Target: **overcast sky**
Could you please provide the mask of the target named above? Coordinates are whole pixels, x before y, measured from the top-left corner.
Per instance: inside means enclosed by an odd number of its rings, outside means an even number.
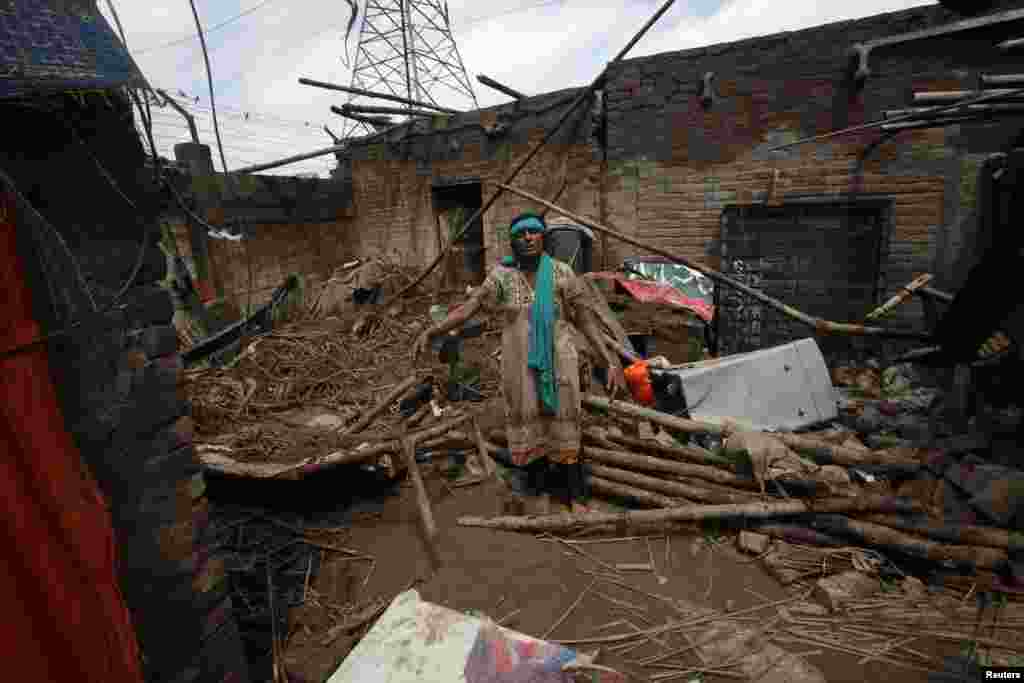
[[[348,85],[352,74],[342,61],[349,4],[341,0],[195,0],[203,24],[207,29],[216,100],[230,168],[284,157],[332,144],[322,127],[326,124],[339,135],[343,120],[329,111],[330,105],[345,104],[347,95],[299,85],[300,76]],[[476,83],[475,76],[482,73],[529,94],[587,84],[657,9],[664,0],[448,0],[452,29],[480,107],[508,101],[508,97]],[[929,0],[678,0],[629,55],[639,56],[702,46],[932,4]],[[153,86],[200,100],[191,106],[198,118],[202,142],[214,145],[203,61],[188,0],[150,0],[146,2],[113,1],[125,31],[129,49]],[[173,143],[189,139],[181,117],[167,109],[154,114],[160,152],[170,157]],[[332,157],[289,167],[279,172],[326,172]],[[441,102],[462,110],[469,102],[446,90],[436,95]],[[360,26],[357,22],[348,50],[354,56]],[[111,19],[106,0],[100,0],[102,11]]]

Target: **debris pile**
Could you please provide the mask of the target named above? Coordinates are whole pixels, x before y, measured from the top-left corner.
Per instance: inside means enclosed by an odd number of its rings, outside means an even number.
[[[624,506],[648,509],[539,517],[461,518],[459,524],[522,531],[566,534],[597,533],[626,526],[643,529],[672,527],[681,523],[714,521],[738,531],[769,571],[786,585],[848,571],[863,572],[875,563],[942,583],[987,586],[988,590],[1024,593],[1024,539],[1018,531],[1024,524],[1024,472],[996,465],[968,452],[971,439],[907,439],[905,430],[896,443],[870,449],[862,440],[880,433],[878,425],[864,426],[865,402],[852,411],[852,399],[838,421],[826,429],[798,434],[748,431],[741,423],[723,419],[711,424],[589,394],[583,401],[590,412],[582,450],[594,496]],[[941,396],[938,390],[905,380],[908,369],[899,366],[882,371],[875,368],[837,373],[839,380],[856,386],[854,393],[875,397],[854,399],[896,406],[889,412],[928,424],[928,409]],[[492,430],[492,441],[504,443],[503,432]]]
[[[464,436],[455,439],[443,422],[464,413],[433,390],[451,371],[436,358],[422,361],[414,368],[409,352],[418,333],[429,323],[429,307],[451,296],[411,298],[385,311],[369,302],[325,307],[321,296],[304,315],[248,342],[234,361],[223,367],[206,367],[186,372],[186,388],[193,407],[199,456],[208,470],[239,476],[262,478],[299,478],[335,465],[358,463],[380,468],[392,478],[403,470],[398,440],[406,431],[421,443],[456,441],[476,449],[476,442]],[[495,356],[493,335],[463,341],[462,361],[476,370],[475,392],[483,398],[497,398],[499,363]],[[377,291],[382,283],[396,287],[410,276],[402,269],[371,261],[373,279],[357,267],[347,285],[350,298],[367,289]],[[323,291],[336,296],[340,285],[329,283]],[[322,317],[328,308],[339,314]]]

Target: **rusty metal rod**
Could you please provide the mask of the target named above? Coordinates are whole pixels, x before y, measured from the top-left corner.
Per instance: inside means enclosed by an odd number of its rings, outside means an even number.
[[[358,88],[350,87],[304,78],[298,78],[300,84],[359,95],[373,98],[386,100],[408,105],[435,110],[447,113],[456,114],[461,112],[456,110],[429,103],[384,93],[379,93]]]
[[[378,114],[408,116],[431,117],[438,115],[438,112],[410,109],[402,109],[394,107],[352,105],[346,104],[341,107],[342,112],[350,112],[360,114]]]
[[[522,93],[500,83],[480,73],[477,77],[478,82],[486,86],[503,93],[517,100],[526,99],[528,96]]]
[[[591,83],[587,88],[582,89],[576,97],[563,112],[557,122],[547,131],[542,139],[534,145],[504,179],[504,184],[511,183],[523,169],[565,124],[577,109],[600,87],[610,66],[619,62],[666,12],[674,4],[675,0],[666,0],[654,14]],[[466,234],[474,223],[493,205],[503,192],[500,185],[481,207],[475,210],[460,229],[431,263],[411,282],[396,294],[388,303],[396,301],[421,283],[447,256],[454,244]]]
[[[364,116],[343,110],[342,108],[332,105],[330,108],[331,112],[343,117],[375,126],[384,126],[389,127],[395,125],[394,121],[388,117],[374,116]]]
[[[871,122],[850,127],[780,145],[769,149],[768,151],[778,151],[792,147],[828,139],[857,132],[881,128],[886,125],[912,120],[915,116],[909,115],[905,117]],[[975,98],[969,99],[942,107],[937,109],[952,111],[966,105],[975,104],[996,100],[1008,96],[1002,92],[1024,98],[1024,89],[1017,90],[988,92]]]
[[[830,334],[845,334],[931,341],[931,335],[915,332],[897,330],[846,323],[837,323],[808,315],[779,301],[732,278],[709,268],[694,263],[669,251],[643,243],[577,214],[571,212],[529,192],[504,184],[504,189],[523,198],[540,204],[580,224],[636,247],[666,258],[695,270],[718,282],[738,290],[792,318],[801,322],[821,333]]]

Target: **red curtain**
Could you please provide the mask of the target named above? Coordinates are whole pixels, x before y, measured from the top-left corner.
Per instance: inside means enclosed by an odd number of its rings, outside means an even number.
[[[117,583],[115,546],[110,518],[103,499],[66,428],[50,374],[46,348],[42,346],[0,360],[0,602],[6,612],[0,622],[0,651],[5,662],[14,664],[15,677],[22,680],[86,683],[141,683],[142,677],[135,634]],[[41,331],[33,316],[25,270],[18,254],[15,224],[17,217],[14,200],[0,187],[0,289],[6,302],[0,329],[0,350],[7,350],[37,338]]]

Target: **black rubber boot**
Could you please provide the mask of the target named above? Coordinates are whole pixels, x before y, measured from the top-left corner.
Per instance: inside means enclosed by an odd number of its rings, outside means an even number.
[[[572,465],[559,464],[555,466],[558,471],[558,487],[559,499],[566,507],[571,509],[574,495],[572,484]]]
[[[571,496],[575,501],[583,502],[589,497],[586,485],[583,467],[582,463],[576,463],[567,466],[569,483],[568,487]]]
[[[527,482],[527,494],[533,496],[541,495],[546,492],[548,481],[547,471],[548,467],[548,462],[543,458],[534,461],[525,467]]]

